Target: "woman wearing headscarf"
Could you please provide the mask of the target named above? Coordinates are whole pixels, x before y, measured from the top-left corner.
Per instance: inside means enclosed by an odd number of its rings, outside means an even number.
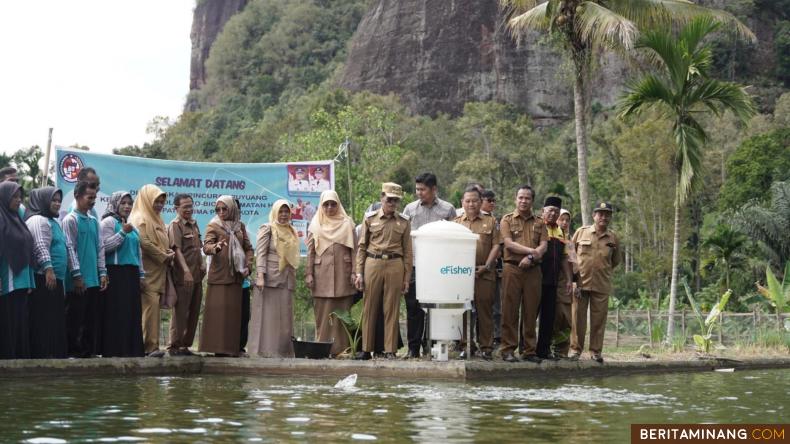
[[[216,215],[212,218],[207,227],[204,241],[203,252],[211,257],[208,273],[206,300],[204,308],[199,350],[221,356],[238,356],[240,338],[242,282],[250,273],[253,250],[245,226],[240,220],[240,211],[232,196],[224,195],[216,200],[215,209]]]
[[[269,215],[269,223],[261,225],[257,234],[256,249],[256,264],[257,272],[256,285],[251,306],[251,321],[247,352],[265,357],[293,357],[292,337],[293,333],[293,294],[295,287],[295,271],[299,262],[299,241],[297,233],[291,223],[291,210],[287,200],[281,199],[274,203]]]
[[[65,358],[67,354],[67,344],[64,282],[69,264],[75,269],[74,259],[75,254],[65,235],[58,218],[63,196],[62,191],[54,187],[43,187],[31,191],[26,223],[34,241],[34,253],[36,265],[36,289],[29,298],[30,348],[32,358]]]
[[[0,183],[0,352],[0,359],[11,359],[28,358],[30,354],[30,342],[28,301],[30,293],[35,289],[33,238],[18,212],[22,201],[22,187],[17,183],[7,181]]]
[[[332,190],[322,191],[319,207],[309,226],[307,242],[308,253],[305,274],[306,283],[313,293],[317,340],[323,342],[335,341],[330,352],[333,356],[343,352],[350,346],[346,333],[340,321],[330,316],[335,311],[345,311],[350,310],[356,290],[353,284],[355,274],[353,268],[354,261],[355,233],[353,221],[346,213],[337,193]]]
[[[137,230],[142,251],[142,266],[146,273],[142,286],[141,304],[142,308],[142,330],[145,354],[152,357],[161,357],[165,354],[159,347],[160,298],[164,295],[167,270],[174,260],[175,254],[170,247],[166,227],[161,217],[161,213],[166,201],[166,194],[155,185],[147,184],[140,188],[130,214],[129,221]]]
[[[111,196],[101,222],[101,237],[104,244],[109,283],[105,298],[102,320],[103,325],[102,357],[144,357],[142,330],[141,284],[145,276],[142,266],[143,254],[138,230],[127,221],[133,206],[133,199],[130,193],[125,191],[116,191]]]

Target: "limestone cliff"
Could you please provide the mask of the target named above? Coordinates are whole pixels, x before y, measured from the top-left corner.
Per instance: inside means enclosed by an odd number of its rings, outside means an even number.
[[[205,63],[209,55],[210,49],[216,38],[222,30],[226,22],[235,14],[242,10],[249,0],[198,0],[194,10],[192,27],[190,35],[192,44],[190,74],[190,92],[201,88],[206,81]],[[188,100],[185,109],[190,110],[194,108],[192,101]]]
[[[496,1],[464,0],[377,0],[363,19],[352,40],[347,61],[339,82],[344,88],[398,94],[414,112],[433,115],[439,112],[455,115],[461,112],[465,102],[495,100],[516,105],[524,109],[537,120],[566,119],[572,114],[572,91],[569,67],[562,67],[563,59],[549,44],[538,44],[539,34],[534,35],[518,47],[504,28],[502,16]],[[601,58],[598,72],[593,80],[593,102],[612,103],[624,80],[624,64],[611,54]]]

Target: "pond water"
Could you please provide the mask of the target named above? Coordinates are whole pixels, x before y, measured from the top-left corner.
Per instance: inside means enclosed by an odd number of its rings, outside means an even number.
[[[344,442],[355,441],[448,443],[453,442],[628,442],[630,423],[766,422],[790,423],[790,371],[780,370],[721,372],[504,381],[491,383],[409,382],[360,378],[352,389],[334,389],[337,378],[331,379],[201,375],[189,377],[83,377],[0,379],[0,436],[3,442],[55,443],[60,442]]]

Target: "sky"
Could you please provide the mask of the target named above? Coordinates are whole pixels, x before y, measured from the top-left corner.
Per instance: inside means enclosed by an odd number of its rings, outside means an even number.
[[[110,153],[112,149],[129,145],[141,145],[152,138],[145,132],[147,123],[158,115],[176,118],[181,112],[189,88],[190,33],[194,0],[24,0],[4,2],[0,22],[0,129],[0,151],[10,154],[19,149],[35,145],[46,148],[48,128],[53,127],[53,146],[86,145],[94,152]]]

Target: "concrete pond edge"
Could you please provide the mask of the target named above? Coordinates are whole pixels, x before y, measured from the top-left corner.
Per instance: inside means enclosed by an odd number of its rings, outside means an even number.
[[[763,357],[738,359],[714,358],[677,361],[657,360],[647,361],[609,361],[601,365],[589,360],[534,363],[507,363],[499,361],[460,361],[436,362],[420,360],[374,360],[370,361],[248,358],[221,358],[195,356],[189,357],[65,359],[0,360],[0,378],[79,376],[99,377],[108,376],[179,376],[202,375],[239,375],[305,377],[343,377],[353,373],[363,377],[410,380],[482,381],[521,378],[555,378],[586,376],[602,377],[631,374],[743,370],[758,369],[790,368],[790,357]]]

